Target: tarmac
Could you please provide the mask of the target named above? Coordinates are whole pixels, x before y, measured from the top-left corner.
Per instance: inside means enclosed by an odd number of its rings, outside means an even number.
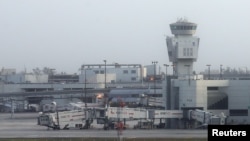
[[[37,125],[37,121],[38,113],[14,113],[12,116],[11,113],[0,113],[0,138],[32,138],[61,137],[59,138],[66,137],[84,137],[89,138],[93,137],[114,138],[118,136],[117,130],[103,130],[100,125],[100,128],[85,129],[81,130],[80,129],[58,130],[54,130],[50,129],[49,131],[47,127]],[[127,129],[122,131],[122,134],[118,135],[127,138],[203,138],[207,139],[207,130],[201,129],[193,130],[195,129]]]

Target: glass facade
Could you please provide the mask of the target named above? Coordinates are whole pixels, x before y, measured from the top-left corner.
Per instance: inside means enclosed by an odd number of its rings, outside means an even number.
[[[196,27],[198,26],[189,26],[177,25],[179,26],[175,25],[171,25],[171,30],[196,30]]]

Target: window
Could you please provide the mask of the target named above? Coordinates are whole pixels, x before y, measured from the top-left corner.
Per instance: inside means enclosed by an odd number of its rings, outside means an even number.
[[[140,97],[139,96],[138,94],[131,94],[131,97],[136,98]]]
[[[177,29],[177,27],[175,26],[171,26],[172,31],[173,30]]]
[[[125,74],[128,74],[128,70],[123,70],[124,75]]]
[[[102,70],[101,69],[100,74],[104,74],[104,70]]]
[[[136,72],[136,70],[130,70],[132,71],[130,72],[135,74]]]
[[[99,71],[97,70],[93,72],[95,72],[95,74],[99,74]]]
[[[220,88],[216,87],[207,87],[207,91],[214,90],[218,90]]]
[[[235,109],[233,110],[229,110],[229,115],[232,116],[248,116],[248,110],[242,109]]]
[[[193,48],[190,48],[190,56],[193,56]]]
[[[193,48],[183,48],[183,56],[193,56]]]
[[[189,48],[187,48],[187,56],[189,56]]]
[[[192,30],[192,26],[184,26],[184,30]]]
[[[195,42],[193,42],[193,46],[195,46]]]
[[[137,79],[135,77],[131,77],[131,80],[134,81]]]

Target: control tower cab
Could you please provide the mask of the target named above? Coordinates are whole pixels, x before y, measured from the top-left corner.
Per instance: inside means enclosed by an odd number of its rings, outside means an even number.
[[[196,33],[197,24],[189,22],[184,19],[180,19],[175,23],[170,24],[171,33],[175,35],[170,37],[168,36],[166,40],[167,46],[168,51],[169,61],[173,63],[173,67],[174,72],[173,72],[175,76],[182,77],[190,76],[193,72],[193,62],[196,61],[198,56],[199,39],[200,38],[192,36]]]

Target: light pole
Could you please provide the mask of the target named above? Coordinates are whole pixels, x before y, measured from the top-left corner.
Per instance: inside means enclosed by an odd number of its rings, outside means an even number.
[[[104,87],[106,90],[106,62],[108,61],[104,60],[103,60],[105,64],[105,73],[104,71],[105,74]]]
[[[84,128],[88,129],[89,127],[89,119],[87,118],[89,118],[88,114],[87,105],[87,91],[86,93],[87,89],[87,75],[86,74],[87,70],[88,70],[90,69],[86,69],[85,68],[84,73],[85,77],[84,75],[85,81],[85,86],[84,90],[85,98],[85,127]]]
[[[105,78],[104,83],[104,89],[108,88],[106,86],[106,62],[108,61],[104,60],[103,60],[105,64],[105,71],[104,72],[105,76],[104,80]],[[108,102],[106,94],[104,92],[105,105],[106,108],[108,106]]]
[[[152,63],[154,66],[154,96],[156,93],[156,64],[159,62],[155,61],[152,61]]]
[[[11,102],[11,120],[13,118],[14,114],[14,105],[13,98],[10,98]]]
[[[85,100],[84,99],[85,103],[85,111],[87,108],[87,103],[86,90],[86,82],[87,84],[86,73],[87,69],[85,69],[84,72],[85,75],[84,76],[85,82],[84,80],[85,87],[84,88]],[[86,115],[85,114],[85,116],[86,116]]]
[[[210,66],[212,65],[209,64],[205,66],[208,66],[208,80],[210,80]]]
[[[166,72],[165,76],[166,82],[166,98],[167,96],[167,84],[168,86],[167,81],[168,81],[167,78],[167,67],[170,65],[165,64],[164,65],[166,68]],[[165,111],[167,108],[167,103],[165,105]],[[167,97],[165,101],[167,102],[167,101]]]
[[[222,66],[224,65],[220,65],[220,79],[222,79]]]

